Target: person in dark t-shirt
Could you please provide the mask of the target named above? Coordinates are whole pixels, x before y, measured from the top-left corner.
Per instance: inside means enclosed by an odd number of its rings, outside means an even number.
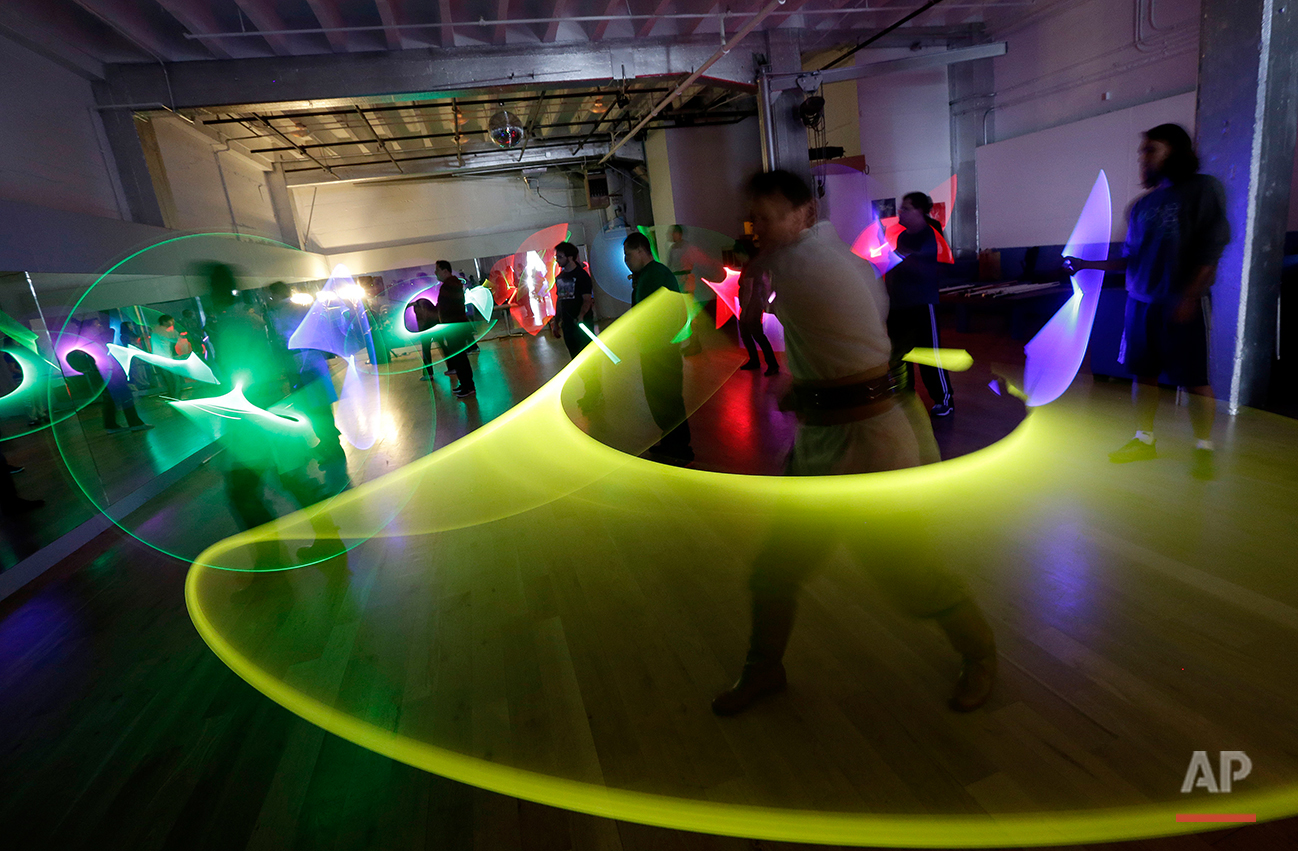
[[[448,369],[459,380],[453,394],[458,398],[468,398],[477,392],[468,351],[473,342],[473,333],[468,321],[463,280],[454,274],[449,261],[437,260],[435,266],[435,275],[441,283],[437,299],[437,312],[440,323],[454,326],[444,337],[442,345]]]
[[[689,423],[683,397],[683,361],[679,344],[667,339],[642,341],[641,364],[646,399],[655,423],[664,433],[663,437],[649,452],[679,464],[688,464],[694,460]],[[633,277],[632,305],[636,305],[660,289],[681,292],[678,280],[668,267],[653,259],[648,239],[641,233],[631,233],[624,242],[624,260]]]
[[[1197,478],[1214,478],[1212,432],[1216,406],[1209,381],[1206,303],[1221,253],[1230,239],[1223,187],[1215,178],[1198,173],[1199,162],[1188,134],[1180,125],[1164,124],[1145,132],[1139,152],[1142,183],[1149,191],[1132,204],[1122,256],[1100,262],[1064,257],[1065,270],[1094,269],[1126,272],[1127,298],[1119,360],[1135,377],[1136,436],[1109,456],[1112,462],[1121,463],[1155,458],[1154,420],[1159,401],[1159,375],[1190,391],[1190,417],[1196,440],[1191,473]]]
[[[558,313],[556,321],[571,357],[575,357],[591,339],[577,326],[580,321],[593,331],[592,327],[594,296],[594,283],[589,273],[583,268],[578,259],[579,253],[575,245],[565,241],[555,246],[556,262],[561,270],[556,279],[558,302]]]
[[[940,225],[929,216],[934,202],[923,192],[913,192],[904,196],[898,217],[905,230],[898,236],[896,250],[904,259],[886,274],[890,305],[887,322],[888,333],[893,346],[894,366],[909,351],[917,347],[940,349],[935,307],[938,303],[941,274],[938,257],[939,251]],[[918,369],[933,404],[931,412],[934,416],[950,416],[955,408],[949,373],[939,367],[924,365]],[[912,371],[909,365],[904,365],[908,374]]]

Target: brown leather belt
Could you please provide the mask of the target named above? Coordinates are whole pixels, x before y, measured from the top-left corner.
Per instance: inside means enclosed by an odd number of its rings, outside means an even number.
[[[835,425],[864,420],[889,410],[896,404],[897,395],[905,389],[900,372],[894,371],[877,377],[845,384],[821,385],[795,384],[793,388],[795,407],[799,420],[814,425]]]

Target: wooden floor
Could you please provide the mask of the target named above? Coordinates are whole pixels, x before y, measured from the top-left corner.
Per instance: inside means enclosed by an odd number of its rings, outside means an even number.
[[[365,611],[364,654],[399,653],[394,679],[344,682],[343,693],[377,695],[375,712],[397,699],[415,715],[438,700],[467,736],[494,723],[465,680],[467,658],[427,659],[429,649],[505,623],[478,613],[510,609],[549,637],[550,659],[533,639],[520,679],[551,669],[507,709],[518,760],[584,760],[592,747],[607,782],[653,790],[684,780],[709,787],[711,798],[936,812],[1050,808],[1175,796],[1191,750],[1245,749],[1260,783],[1294,778],[1295,588],[1290,580],[1295,430],[1287,421],[1247,416],[1225,429],[1223,479],[1191,491],[1184,424],[1169,416],[1162,458],[1143,471],[1117,467],[1099,490],[1047,506],[1051,534],[1030,528],[971,582],[998,629],[1006,666],[1000,690],[987,710],[962,719],[940,707],[954,664],[933,631],[878,606],[852,571],[830,570],[811,583],[790,654],[791,692],[749,716],[720,723],[706,712],[706,697],[735,670],[746,629],[743,581],[677,575],[670,564],[629,588],[610,581],[617,568],[567,573],[553,567],[583,561],[547,551],[513,600],[501,600],[490,569],[445,579],[430,607],[415,585],[367,586],[331,599],[327,572],[316,572],[316,601]],[[0,821],[22,848],[796,848],[665,830],[572,814],[455,784],[366,751],[296,718],[236,678],[197,638],[182,603],[183,565],[118,535],[107,535],[0,610]],[[769,473],[790,423],[768,405],[775,384],[742,372],[694,420],[700,467]],[[959,377],[960,413],[940,437],[949,456],[982,443],[959,425],[988,404],[971,431],[995,438],[1015,426],[1022,411],[994,400],[977,374]],[[1298,825],[1287,822],[1125,845],[1131,848],[1291,848],[1298,842]],[[581,741],[557,740],[547,717],[564,702],[568,676],[594,717],[576,723]],[[499,414],[452,406],[439,387],[437,444]],[[547,510],[575,550],[602,547],[614,533]],[[1076,400],[1119,420],[1126,404],[1118,387],[1096,386]],[[407,438],[384,450],[398,466],[427,450],[427,426],[420,438],[413,408]],[[1125,439],[1125,427],[1095,435],[1089,428],[1062,432],[1079,454]],[[549,341],[532,341],[536,384],[564,364]],[[522,646],[498,639],[470,660],[479,673]],[[753,398],[767,399],[767,411],[737,440],[733,417]],[[286,612],[282,595],[246,594],[242,604],[258,615]],[[316,634],[307,621],[296,672],[306,676]],[[636,546],[669,550],[661,531],[646,530]],[[442,670],[438,689],[410,671]],[[480,396],[493,376],[481,366]],[[1148,547],[1151,520],[1160,545]],[[454,551],[454,535],[437,543]]]

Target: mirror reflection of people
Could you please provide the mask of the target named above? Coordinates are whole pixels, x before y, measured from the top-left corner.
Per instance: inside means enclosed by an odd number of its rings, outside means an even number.
[[[324,475],[326,492],[335,494],[349,487],[346,455],[341,443],[341,435],[336,423],[332,406],[338,397],[325,353],[317,349],[288,348],[290,339],[308,313],[310,306],[294,304],[290,288],[283,281],[276,281],[267,288],[272,299],[268,316],[275,343],[284,351],[295,406],[305,413],[319,442],[313,452]]]
[[[432,360],[432,336],[422,332],[428,332],[438,324],[438,312],[436,306],[429,298],[418,298],[410,305],[414,315],[416,326],[416,331],[421,333],[421,356],[424,367],[421,380],[432,381],[434,377],[434,368]],[[447,375],[453,374],[448,370]]]
[[[1160,397],[1159,380],[1161,374],[1189,392],[1189,414],[1196,441],[1191,470],[1194,477],[1208,480],[1215,477],[1212,434],[1216,406],[1209,379],[1207,334],[1208,296],[1221,254],[1232,236],[1225,214],[1224,188],[1216,178],[1199,173],[1199,161],[1188,133],[1177,124],[1163,124],[1146,131],[1138,151],[1142,185],[1149,191],[1134,202],[1128,215],[1128,228],[1121,257],[1094,262],[1065,256],[1065,270],[1094,269],[1126,273],[1127,298],[1119,362],[1136,377],[1133,386],[1136,426],[1135,437],[1110,455],[1111,462],[1123,463],[1156,458],[1154,423]]]
[[[155,355],[175,359],[177,358],[176,346],[180,338],[175,323],[175,318],[168,314],[161,314],[152,330],[150,341],[150,350]],[[170,370],[160,367],[156,371],[162,392],[173,398],[178,398],[181,390],[182,378]]]
[[[106,344],[112,337],[101,317],[95,316],[81,324],[81,336],[103,353],[103,362],[108,372],[107,377],[103,373],[98,360],[89,353],[80,349],[73,349],[66,354],[64,359],[70,367],[86,376],[93,392],[100,391],[103,426],[108,433],[115,434],[150,430],[154,426],[144,422],[140,417],[136,408],[135,399],[125,372],[116,360],[107,354]],[[126,426],[120,425],[116,417],[119,408],[124,415]]]
[[[740,309],[738,321],[740,338],[748,354],[748,360],[740,366],[740,370],[756,370],[760,368],[758,353],[759,345],[766,360],[767,367],[765,374],[769,376],[778,374],[780,369],[775,353],[762,325],[770,294],[769,281],[766,275],[755,268],[749,269],[752,260],[757,254],[757,247],[751,239],[746,238],[736,241],[732,252],[742,269],[738,283],[738,298]]]
[[[642,341],[640,354],[643,383],[647,402],[654,421],[663,434],[661,439],[649,451],[675,463],[687,464],[695,459],[683,395],[683,364],[680,346],[669,339]],[[632,306],[636,305],[660,289],[681,292],[678,280],[668,267],[653,259],[648,238],[639,232],[629,235],[624,242],[624,261],[633,274]]]
[[[0,512],[7,516],[14,516],[30,512],[45,506],[45,501],[40,499],[32,500],[19,496],[12,476],[17,472],[22,472],[23,468],[14,466],[9,463],[2,452],[0,452]]]
[[[265,481],[272,474],[302,509],[329,496],[324,487],[306,469],[312,457],[306,433],[267,427],[265,419],[237,414],[219,418],[227,458],[226,489],[232,512],[245,530],[272,522],[277,516],[265,497]],[[205,329],[214,355],[212,366],[220,385],[206,388],[213,397],[239,389],[250,404],[266,412],[283,398],[283,360],[274,353],[265,319],[234,295],[237,285],[233,268],[217,262],[205,265],[213,310]],[[310,519],[317,540],[297,553],[303,560],[330,554],[340,548],[335,527],[325,514],[316,514]],[[257,552],[258,568],[282,567],[278,541],[259,542]]]
[[[795,383],[785,405],[796,412],[799,424],[784,473],[793,476],[818,476],[899,470],[938,460],[931,427],[912,392],[901,392],[890,372],[891,344],[886,333],[887,293],[870,264],[853,254],[828,221],[818,221],[814,196],[803,178],[785,170],[754,176],[748,185],[754,229],[761,245],[760,265],[770,276],[777,314],[785,330],[787,365]],[[714,699],[712,710],[723,717],[741,712],[758,700],[784,690],[787,683],[783,657],[793,627],[799,586],[843,544],[904,612],[936,621],[964,663],[948,705],[961,712],[975,709],[988,699],[997,670],[994,634],[967,589],[927,546],[923,517],[898,511],[896,528],[881,521],[845,530],[832,516],[809,516],[802,506],[791,504],[776,510],[773,530],[757,556],[750,579],[752,594],[752,630],[745,664],[737,683]]]
[[[463,399],[476,395],[476,388],[469,350],[473,343],[473,332],[467,314],[464,283],[453,271],[450,263],[445,260],[437,260],[435,266],[435,275],[441,283],[437,298],[437,310],[439,323],[451,326],[445,333],[442,348],[449,369],[458,382],[454,392],[455,397]]]
[[[941,237],[941,224],[930,215],[933,205],[931,198],[921,191],[905,194],[897,217],[904,230],[898,235],[896,252],[904,259],[887,273],[886,281],[890,305],[887,321],[888,333],[893,345],[895,367],[912,377],[916,366],[901,361],[901,357],[915,348],[941,348],[936,314],[942,273],[938,258],[938,241]],[[950,416],[954,411],[954,396],[949,374],[938,366],[922,365],[917,368],[932,401],[931,414],[938,417]]]

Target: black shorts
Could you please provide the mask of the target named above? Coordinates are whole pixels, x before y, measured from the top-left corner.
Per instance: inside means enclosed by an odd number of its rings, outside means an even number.
[[[1141,302],[1129,296],[1126,303],[1124,329],[1118,360],[1127,370],[1137,377],[1156,377],[1165,375],[1170,383],[1179,387],[1198,387],[1208,385],[1208,328],[1202,301],[1198,304],[1192,317],[1183,323],[1172,320],[1175,303],[1155,302]]]

